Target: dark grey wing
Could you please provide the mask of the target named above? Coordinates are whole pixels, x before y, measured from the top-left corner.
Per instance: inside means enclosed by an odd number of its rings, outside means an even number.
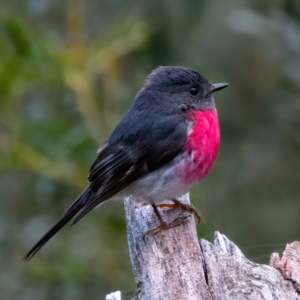
[[[142,176],[148,173],[147,163],[145,157],[145,151],[141,148],[133,148],[121,142],[107,146],[99,155],[99,156],[91,168],[89,177],[90,185],[89,189],[91,190],[93,194],[76,217],[73,224],[77,223],[81,218],[98,205],[115,195],[129,185]]]
[[[73,203],[62,217],[36,244],[28,253],[23,260],[30,260],[42,246],[65,225],[75,217],[73,224],[77,222],[85,215],[94,208],[106,200],[112,197],[139,178],[169,162],[184,150],[186,139],[187,129],[187,125],[183,117],[179,115],[174,116],[172,115],[150,118],[146,112],[137,112],[132,115],[132,110],[119,124],[109,139],[107,144],[101,151],[91,168],[89,177],[90,185],[84,193]]]
[[[120,141],[124,142],[130,145],[134,145],[141,148],[145,151],[145,155],[150,172],[169,162],[181,152],[184,150],[187,137],[187,130],[188,124],[185,115],[172,113],[168,114],[160,112],[158,107],[158,111],[152,112],[147,110],[137,111],[131,110],[117,126],[109,138],[108,143],[112,143]]]
[[[89,177],[90,185],[93,195],[78,214],[73,223],[74,224],[95,207],[116,194],[142,176],[162,166],[170,161],[183,151],[186,139],[186,133],[187,127],[186,123],[181,116],[172,116],[159,117],[156,122],[145,122],[141,116],[135,116],[140,122],[139,126],[125,126],[121,122],[108,141],[108,145],[101,152],[91,168]],[[132,119],[129,122],[134,123]],[[119,133],[115,136],[116,131]]]
[[[87,189],[68,209],[62,217],[34,246],[27,254],[24,258],[25,262],[29,260],[65,225],[76,216],[73,224],[79,221],[85,214],[104,201],[116,194],[134,181],[148,172],[146,161],[140,150],[128,147],[121,142],[118,142],[105,147],[99,155],[92,167],[89,178],[90,185]]]

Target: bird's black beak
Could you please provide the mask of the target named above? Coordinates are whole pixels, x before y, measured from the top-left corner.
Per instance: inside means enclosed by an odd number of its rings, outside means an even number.
[[[221,90],[229,86],[229,84],[227,83],[219,83],[215,84],[212,84],[211,87],[211,92],[213,93],[217,91]]]

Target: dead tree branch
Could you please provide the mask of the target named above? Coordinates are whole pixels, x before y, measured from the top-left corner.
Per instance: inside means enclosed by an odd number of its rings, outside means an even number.
[[[240,300],[244,299],[253,300],[300,300],[300,242],[295,242],[288,245],[281,259],[276,252],[271,255],[270,265],[263,265],[248,261],[237,246],[223,235],[216,231],[214,244],[202,239],[198,241],[193,217],[188,218],[185,224],[159,233],[153,236],[149,236],[144,243],[143,234],[148,230],[158,225],[158,221],[152,210],[151,206],[135,201],[131,198],[126,198],[125,205],[129,248],[137,289],[134,299],[147,300]],[[180,212],[164,209],[163,216],[167,222],[177,217]],[[189,196],[187,195],[180,200],[189,204]],[[106,298],[110,299],[120,299],[118,298]]]

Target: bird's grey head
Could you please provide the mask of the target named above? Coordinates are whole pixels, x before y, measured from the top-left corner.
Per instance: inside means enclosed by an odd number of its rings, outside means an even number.
[[[185,111],[190,109],[205,110],[211,110],[215,108],[213,93],[216,91],[228,86],[228,84],[211,84],[202,76],[196,71],[186,68],[174,66],[163,66],[165,67],[160,67],[151,72],[148,76],[144,87],[137,95],[136,101],[142,105],[146,101],[153,102],[154,105],[161,105],[165,107],[168,107],[173,110],[178,110]]]

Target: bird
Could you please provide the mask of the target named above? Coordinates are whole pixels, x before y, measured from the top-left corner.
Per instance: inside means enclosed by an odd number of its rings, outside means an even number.
[[[98,155],[91,167],[88,179],[89,184],[86,190],[74,201],[61,218],[33,247],[24,258],[25,262],[29,260],[64,226],[73,219],[72,225],[76,223],[92,210],[108,200],[114,198],[120,198],[131,195],[151,205],[160,223],[158,227],[149,230],[146,235],[155,234],[159,231],[181,225],[180,217],[169,223],[163,220],[158,208],[165,207],[185,210],[199,216],[193,206],[181,203],[178,198],[187,193],[208,174],[217,156],[220,143],[220,130],[214,97],[214,93],[227,87],[229,83],[222,83],[212,84],[196,71],[188,68],[175,66],[161,66],[149,73],[141,90],[137,92],[132,106],[112,132],[110,136],[101,148],[97,151]],[[174,204],[164,204],[163,200],[172,200]]]

